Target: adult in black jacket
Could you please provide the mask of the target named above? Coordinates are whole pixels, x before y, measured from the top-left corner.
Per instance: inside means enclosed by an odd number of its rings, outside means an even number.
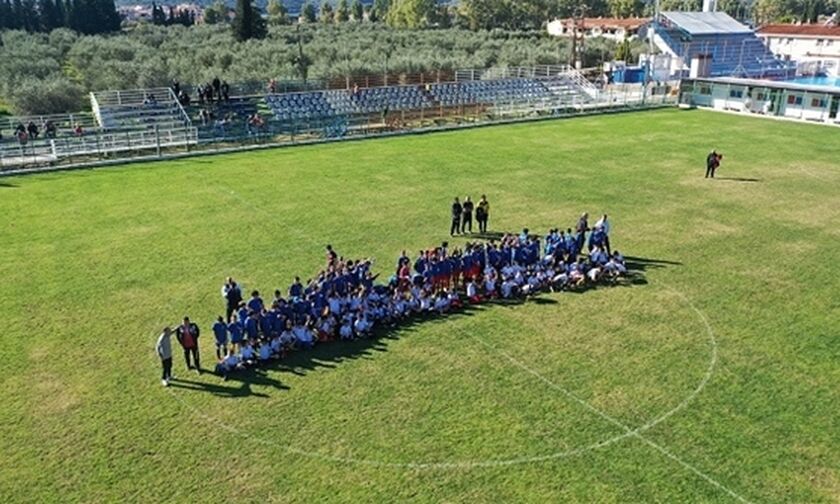
[[[183,348],[184,352],[185,361],[188,369],[194,369],[190,362],[190,355],[192,355],[196,370],[199,374],[201,370],[200,366],[199,349],[198,339],[200,334],[199,328],[196,323],[192,323],[188,317],[184,317],[183,322],[176,330],[176,338]]]
[[[213,91],[217,99],[217,101],[221,101],[222,97],[221,92],[221,82],[219,78],[215,77],[212,82],[212,89],[210,97],[210,101],[213,101]]]
[[[450,231],[450,235],[453,236],[458,233],[460,233],[460,224],[463,208],[459,201],[456,196],[452,205],[452,210],[451,215],[452,219]]]
[[[226,309],[227,323],[231,322],[232,315],[239,305],[243,300],[241,289],[237,283],[230,277],[229,277],[222,288],[222,295],[226,300]]]
[[[719,165],[721,156],[717,154],[714,149],[707,157],[706,162],[706,171],[705,178],[714,178],[715,174],[715,171]]]
[[[466,232],[467,228],[469,228],[469,232],[472,233],[472,217],[474,205],[469,196],[466,196],[465,201],[463,204],[463,209],[461,225],[461,232],[462,234]]]

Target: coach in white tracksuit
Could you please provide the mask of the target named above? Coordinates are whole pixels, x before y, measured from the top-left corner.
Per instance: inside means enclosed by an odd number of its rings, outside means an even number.
[[[156,352],[161,360],[162,368],[162,386],[168,386],[172,376],[172,353],[171,338],[172,332],[169,326],[164,328],[157,341],[156,348]]]
[[[611,251],[609,238],[611,227],[607,214],[603,214],[603,216],[596,222],[595,226],[596,228],[601,227],[604,234],[604,244],[607,251],[607,256],[611,255]]]

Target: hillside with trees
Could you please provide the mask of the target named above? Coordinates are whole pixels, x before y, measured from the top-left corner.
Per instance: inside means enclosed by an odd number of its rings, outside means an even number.
[[[566,40],[547,36],[541,31],[471,31],[457,28],[430,30],[393,29],[379,23],[316,24],[297,26],[271,25],[265,38],[238,42],[227,25],[168,26],[140,25],[120,35],[83,36],[62,27],[48,34],[7,31],[1,34],[0,59],[0,94],[16,113],[47,113],[87,108],[87,93],[94,90],[165,86],[174,78],[185,84],[206,82],[217,76],[233,82],[251,81],[264,84],[269,78],[284,80],[316,79],[382,73],[414,73],[426,71],[563,63],[568,62],[569,50]],[[596,65],[612,56],[616,44],[594,39],[586,47],[585,65]]]

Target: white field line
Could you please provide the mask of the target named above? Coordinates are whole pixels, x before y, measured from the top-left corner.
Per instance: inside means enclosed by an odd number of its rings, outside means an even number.
[[[671,292],[683,299],[692,309],[705,326],[712,348],[712,357],[707,372],[697,387],[680,403],[675,407],[659,417],[637,428],[632,429],[622,422],[593,406],[588,402],[564,387],[555,383],[502,350],[496,348],[480,338],[476,338],[481,344],[503,356],[514,365],[530,374],[551,388],[563,394],[608,422],[622,429],[625,433],[622,437],[635,437],[650,446],[740,502],[748,503],[750,501],[676,455],[661,445],[640,434],[651,428],[686,407],[706,386],[711,377],[717,362],[717,342],[707,318],[685,295],[669,287],[665,287]]]
[[[275,441],[241,432],[233,426],[228,425],[190,405],[170,388],[171,395],[187,409],[216,426],[235,434],[244,436],[253,441],[297,455],[335,462],[385,467],[417,469],[468,469],[482,467],[494,467],[541,462],[574,456],[589,451],[605,447],[631,437],[638,437],[646,442],[650,442],[638,434],[651,428],[686,407],[705,387],[711,377],[717,361],[717,343],[710,326],[702,313],[698,310],[682,294],[676,293],[691,306],[704,323],[712,351],[709,365],[703,378],[691,393],[675,407],[658,417],[635,429],[620,425],[623,432],[613,437],[573,449],[541,455],[471,461],[443,461],[391,462],[378,460],[336,456],[308,450],[303,450],[281,444]],[[518,366],[536,377],[551,387],[563,393],[577,402],[582,403],[586,402],[553,383],[505,353],[499,352]],[[477,340],[484,345],[498,351],[484,340]],[[586,409],[593,409],[587,402]],[[665,450],[657,444],[656,449]],[[601,417],[602,412],[594,411]],[[607,420],[614,424],[617,420]]]
[[[718,345],[712,329],[706,317],[685,295],[669,287],[665,287],[671,292],[678,296],[691,307],[705,326],[711,348],[711,358],[705,374],[695,389],[675,407],[665,413],[641,426],[633,429],[594,407],[568,390],[552,382],[504,352],[496,349],[482,339],[476,338],[481,344],[496,351],[513,363],[549,386],[577,402],[599,416],[623,430],[623,434],[582,447],[545,455],[494,460],[450,462],[418,462],[398,463],[336,456],[312,451],[302,450],[288,446],[279,446],[276,442],[250,435],[246,438],[298,455],[341,463],[420,469],[467,469],[477,467],[492,467],[539,462],[568,457],[604,447],[630,437],[636,437],[742,503],[749,501],[658,444],[642,436],[641,433],[657,425],[686,407],[705,388],[712,376],[718,360]],[[170,394],[193,413],[234,434],[241,434],[236,428],[221,422],[191,406],[170,389]],[[270,212],[258,207],[232,189],[225,190],[215,185],[214,190],[232,196],[242,204],[260,213],[270,215]],[[315,240],[294,228],[295,235],[315,245]],[[206,180],[204,186],[211,188]]]

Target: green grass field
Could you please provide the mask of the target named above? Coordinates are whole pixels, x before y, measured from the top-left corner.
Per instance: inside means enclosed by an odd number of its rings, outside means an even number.
[[[838,129],[694,111],[663,110],[191,159],[105,169],[0,179],[0,311],[4,316],[0,405],[0,494],[5,502],[223,502],[560,502],[840,502],[840,335],[840,155]],[[548,294],[523,305],[487,305],[464,314],[413,323],[376,341],[331,344],[289,358],[273,369],[225,382],[209,374],[188,374],[176,352],[174,387],[162,388],[153,345],[160,328],[188,314],[201,325],[204,367],[213,364],[211,320],[224,310],[218,289],[227,274],[268,293],[320,268],[328,241],[345,257],[375,256],[378,271],[388,272],[402,248],[412,253],[448,238],[448,204],[454,195],[489,195],[495,231],[572,226],[580,211],[611,214],[613,246],[630,257],[645,281],[579,293]],[[714,147],[726,154],[718,180],[703,180],[705,154]]]

